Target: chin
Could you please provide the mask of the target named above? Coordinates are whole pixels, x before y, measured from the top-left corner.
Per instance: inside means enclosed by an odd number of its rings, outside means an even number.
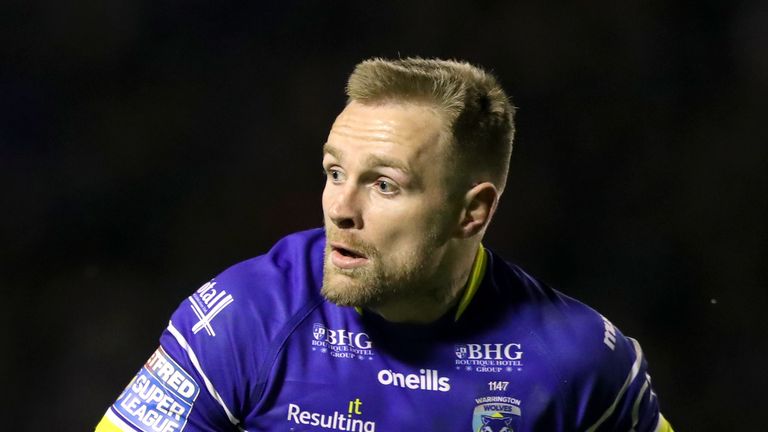
[[[351,307],[369,308],[379,303],[381,295],[379,293],[371,291],[347,276],[334,274],[324,279],[321,294],[324,298],[331,302],[340,306]]]
[[[339,306],[350,307],[366,307],[367,305],[363,302],[351,295],[347,292],[339,292],[338,290],[330,289],[323,289],[321,293],[325,299]]]
[[[321,290],[322,296],[328,300],[340,306],[358,306],[354,293],[359,290],[348,276],[334,272],[326,272]]]

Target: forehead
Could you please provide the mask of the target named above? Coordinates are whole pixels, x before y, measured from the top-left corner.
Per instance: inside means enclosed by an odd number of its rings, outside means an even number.
[[[353,101],[345,107],[332,126],[324,151],[338,157],[342,154],[377,156],[399,159],[409,163],[416,163],[426,158],[432,158],[442,153],[443,137],[445,128],[444,120],[436,110],[426,105],[393,103],[377,104],[364,104]]]

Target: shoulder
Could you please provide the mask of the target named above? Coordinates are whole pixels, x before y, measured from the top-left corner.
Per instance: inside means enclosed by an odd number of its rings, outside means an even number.
[[[323,252],[325,244],[324,230],[315,229],[289,235],[277,242],[267,253],[231,266],[193,294],[190,299],[196,298],[209,284],[215,284],[220,290],[228,290],[235,299],[235,309],[246,308],[246,312],[252,312],[251,308],[257,308],[264,312],[290,314],[304,302],[317,297],[316,285],[322,278]]]
[[[560,386],[564,415],[572,420],[577,429],[594,430],[650,430],[659,420],[658,402],[651,388],[647,362],[639,342],[623,334],[621,330],[608,319],[591,308],[561,294],[567,307],[568,325],[556,324],[548,336],[551,349],[555,367],[561,379]],[[579,406],[575,411],[572,406]]]
[[[318,289],[322,276],[322,257],[325,241],[323,230],[318,229],[292,234],[278,241],[266,254],[235,264],[205,283],[182,302],[172,317],[171,324],[183,334],[193,339],[200,338],[205,342],[221,333],[229,333],[225,340],[240,333],[250,334],[249,339],[256,339],[263,343],[273,337],[281,323],[288,321],[309,304],[320,301]]]
[[[621,356],[628,351],[633,352],[633,346],[609,320],[589,306],[551,287],[517,266],[507,262],[495,255],[493,266],[493,284],[500,298],[506,299],[509,306],[509,313],[515,315],[515,322],[526,327],[536,337],[542,348],[560,369],[575,371],[597,367],[597,363],[617,361],[617,355],[624,363],[634,357]]]
[[[294,326],[312,310],[323,302],[319,289],[322,278],[323,253],[325,242],[324,231],[317,229],[290,235],[278,241],[268,253],[236,264],[205,283],[181,303],[172,316],[167,329],[161,337],[161,344],[171,356],[191,365],[205,382],[210,382],[225,402],[237,412],[238,401],[253,397],[272,358]],[[245,389],[244,382],[255,387]]]
[[[613,322],[589,306],[545,284],[516,266],[502,261],[498,258],[493,272],[497,288],[502,295],[509,298],[510,315],[515,315],[515,323],[525,327],[532,343],[553,375],[562,415],[577,429],[604,422],[610,415],[612,420],[625,421],[625,411],[631,412],[638,395],[646,394],[647,386],[646,364],[640,345],[633,339],[625,336]],[[632,399],[627,408],[626,401]]]
[[[543,311],[541,323],[537,333],[563,378],[575,383],[584,381],[614,383],[622,383],[639,354],[639,347],[632,339],[625,337],[619,329],[608,319],[592,308],[556,290],[552,290],[555,301],[548,305]]]

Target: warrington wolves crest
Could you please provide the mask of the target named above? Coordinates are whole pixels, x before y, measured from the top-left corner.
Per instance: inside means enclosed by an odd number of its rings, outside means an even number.
[[[514,432],[518,427],[521,416],[520,401],[514,398],[502,396],[490,396],[476,399],[476,406],[473,413],[472,428],[472,432]]]

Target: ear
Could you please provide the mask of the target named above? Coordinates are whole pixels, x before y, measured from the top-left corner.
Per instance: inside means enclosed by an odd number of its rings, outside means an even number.
[[[499,195],[498,191],[492,183],[488,182],[482,182],[475,185],[465,194],[464,201],[464,207],[460,224],[460,229],[462,237],[468,238],[482,232],[489,223],[498,203]]]

